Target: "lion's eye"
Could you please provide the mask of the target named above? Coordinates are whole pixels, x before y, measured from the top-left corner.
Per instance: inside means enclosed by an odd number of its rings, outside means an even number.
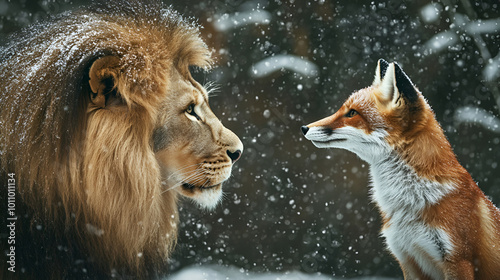
[[[186,110],[187,113],[189,114],[193,114],[194,112],[194,104],[190,104]]]
[[[196,117],[197,120],[200,120],[200,118],[195,111],[195,104],[190,104],[186,110],[186,114],[187,113],[195,117]]]
[[[354,115],[358,115],[358,112],[356,110],[352,109],[345,115],[345,117],[350,118],[356,116]]]

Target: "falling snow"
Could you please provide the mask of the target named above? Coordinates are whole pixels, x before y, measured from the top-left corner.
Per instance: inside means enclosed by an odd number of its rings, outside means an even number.
[[[402,279],[402,274],[397,263],[387,251],[379,234],[381,222],[377,208],[370,202],[368,166],[354,155],[342,150],[319,150],[303,138],[299,127],[334,113],[352,91],[371,85],[377,59],[382,58],[400,63],[432,107],[461,163],[496,205],[500,205],[500,23],[500,5],[494,1],[454,1],[452,6],[444,6],[440,1],[375,1],[362,3],[358,1],[258,0],[238,1],[216,0],[171,0],[172,6],[187,17],[196,18],[209,47],[214,49],[217,63],[211,72],[193,72],[194,78],[204,84],[212,81],[219,85],[210,96],[211,107],[222,122],[242,139],[245,149],[230,178],[224,185],[224,199],[213,212],[200,209],[188,201],[181,201],[180,212],[179,238],[175,252],[169,262],[170,279],[247,279],[251,280],[286,279]],[[0,41],[4,46],[9,40],[7,36],[34,22],[76,7],[86,1],[37,1],[32,7],[22,1],[0,1]],[[46,55],[30,65],[31,79],[44,79],[36,75],[51,55],[74,53],[74,45],[91,43],[90,37],[99,36],[88,24],[67,26],[75,30],[55,39],[56,45],[46,45],[38,51]],[[103,231],[88,223],[86,229],[98,237]],[[96,19],[81,17],[79,21],[91,23]],[[89,53],[100,47],[89,45]],[[52,66],[56,70],[64,65]]]

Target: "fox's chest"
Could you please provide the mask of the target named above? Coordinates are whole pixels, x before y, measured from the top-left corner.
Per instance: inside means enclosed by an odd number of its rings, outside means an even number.
[[[441,184],[420,177],[409,167],[396,156],[371,167],[372,187],[372,198],[378,206],[384,217],[385,222],[382,233],[386,240],[387,245],[395,257],[403,264],[407,264],[407,268],[416,265],[421,271],[435,279],[444,279],[444,276],[440,270],[446,254],[451,252],[453,246],[447,233],[438,227],[430,226],[424,222],[421,216],[422,210],[432,205],[439,203],[454,187]]]
[[[429,227],[429,226],[417,221],[397,221],[393,218],[382,230],[382,234],[385,238],[388,247],[392,253],[402,264],[410,264],[417,265],[419,269],[434,279],[444,279],[441,269],[445,256],[451,249],[451,244],[447,233],[443,230]]]
[[[445,256],[452,251],[452,244],[447,233],[439,227],[431,226],[423,222],[421,215],[423,209],[436,204],[448,194],[453,188],[452,186],[444,185],[420,177],[409,167],[396,157],[387,160],[376,166],[371,166],[372,186],[372,198],[381,210],[385,222],[382,233],[390,250],[400,263],[408,267],[417,266],[421,271],[435,279],[444,279],[441,269]]]

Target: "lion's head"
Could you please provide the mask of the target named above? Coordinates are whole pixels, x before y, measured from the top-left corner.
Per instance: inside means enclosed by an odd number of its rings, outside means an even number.
[[[194,80],[188,68],[189,64],[177,65],[173,64],[168,67],[162,67],[160,71],[166,71],[158,77],[163,85],[154,88],[152,94],[163,95],[152,103],[150,111],[155,113],[151,126],[153,130],[147,132],[151,137],[151,146],[159,166],[162,179],[161,184],[164,192],[178,192],[193,199],[203,207],[212,208],[216,206],[222,194],[222,183],[229,178],[233,163],[239,159],[243,149],[242,143],[235,134],[223,126],[211,110],[209,106],[207,89]],[[92,95],[88,111],[92,114],[99,110],[117,111],[114,114],[129,113],[129,104],[125,101],[130,97],[124,97],[123,94],[130,94],[130,85],[125,82],[121,86],[120,81],[127,79],[122,77],[126,73],[122,65],[127,63],[125,59],[112,55],[98,59],[92,65],[89,72]],[[199,55],[197,52],[190,55]],[[139,94],[151,94],[143,92]]]
[[[209,107],[207,90],[192,78],[189,66],[209,68],[211,64],[210,53],[200,37],[196,26],[183,20],[177,13],[158,4],[144,5],[138,1],[133,3],[102,4],[86,10],[67,14],[27,30],[0,53],[0,140],[2,176],[14,172],[18,179],[18,193],[34,218],[43,222],[66,240],[90,262],[109,272],[124,268],[125,273],[143,273],[145,268],[163,264],[175,243],[178,218],[176,203],[178,193],[193,199],[205,208],[214,208],[222,194],[221,186],[230,176],[233,163],[240,158],[243,147],[237,136],[222,125]]]
[[[222,182],[228,179],[231,173],[232,164],[239,159],[243,149],[242,143],[235,134],[223,126],[211,110],[208,103],[208,92],[188,74],[175,71],[169,77],[171,86],[168,90],[172,99],[163,101],[160,108],[161,115],[159,125],[155,129],[153,134],[155,155],[160,165],[163,177],[163,184],[171,189],[177,187],[181,194],[193,198],[201,205],[208,208],[214,207],[220,198],[222,193],[221,188]]]

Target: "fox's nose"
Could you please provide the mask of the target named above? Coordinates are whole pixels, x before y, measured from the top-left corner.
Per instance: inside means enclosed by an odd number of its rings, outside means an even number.
[[[234,152],[230,152],[232,151],[227,150],[227,154],[230,158],[232,162],[233,163],[234,163],[240,158],[242,153],[241,150],[237,150]]]
[[[310,128],[306,126],[302,126],[301,128],[302,132],[304,135],[304,137],[307,133],[309,129]]]

